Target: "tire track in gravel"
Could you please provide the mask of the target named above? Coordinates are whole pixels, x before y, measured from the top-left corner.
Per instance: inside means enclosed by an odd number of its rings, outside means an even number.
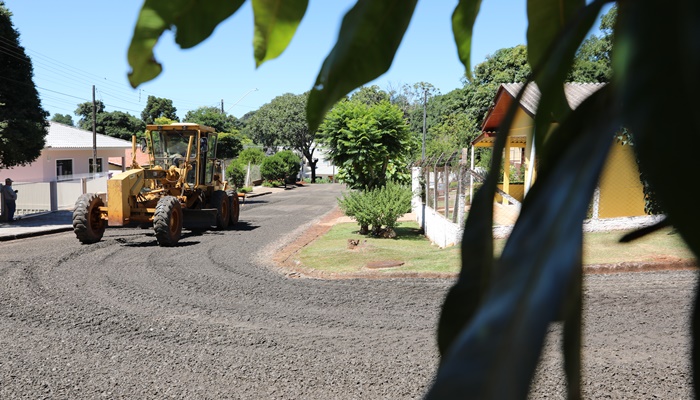
[[[430,385],[438,361],[434,335],[441,304],[451,279],[322,280],[289,278],[274,265],[273,254],[317,224],[333,210],[340,188],[332,185],[316,185],[258,198],[242,206],[240,225],[234,229],[198,234],[184,231],[181,247],[158,248],[150,231],[130,228],[108,230],[103,241],[93,246],[81,246],[71,233],[0,243],[0,342],[0,398],[59,398],[82,399],[105,398],[298,399],[420,399]],[[650,398],[653,393],[663,398],[688,398],[687,328],[688,300],[695,281],[694,272],[586,275],[585,348],[585,398],[601,398],[607,390],[615,398]],[[557,326],[553,324],[532,398],[561,398],[561,366],[558,356]],[[654,369],[640,375],[646,365]],[[24,275],[30,268],[35,279]]]

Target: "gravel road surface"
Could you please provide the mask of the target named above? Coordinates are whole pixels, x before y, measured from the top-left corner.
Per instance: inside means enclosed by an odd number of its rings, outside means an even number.
[[[187,231],[177,248],[158,248],[151,229],[109,228],[100,243],[82,246],[71,232],[0,243],[0,399],[153,399],[172,398],[205,399],[420,399],[429,387],[438,362],[434,333],[440,305],[451,281],[438,279],[348,280],[293,279],[281,273],[271,262],[274,250],[298,236],[310,225],[332,209],[342,189],[339,185],[315,185],[251,199],[241,210],[241,223],[233,229],[195,234]],[[688,316],[696,273],[684,272],[630,273],[586,276],[584,388],[586,398],[689,399]],[[553,326],[533,392],[533,398],[562,398],[563,377],[557,351],[557,326]]]

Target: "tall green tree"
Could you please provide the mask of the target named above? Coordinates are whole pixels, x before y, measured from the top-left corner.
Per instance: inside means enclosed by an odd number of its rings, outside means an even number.
[[[147,99],[146,105],[141,113],[141,119],[147,124],[153,124],[157,118],[164,117],[176,121],[180,121],[176,114],[176,107],[174,107],[172,100],[149,95]]]
[[[30,163],[38,158],[45,144],[49,115],[42,107],[33,79],[33,68],[31,59],[27,56],[24,49],[19,43],[19,35],[11,20],[12,14],[6,7],[4,2],[0,0],[0,36],[5,50],[0,52],[0,168],[7,168]]]
[[[105,112],[105,106],[104,102],[100,100],[96,100],[93,105],[93,102],[86,102],[78,104],[77,108],[74,112],[79,118],[77,125],[80,129],[88,130],[92,131],[93,121],[93,111],[96,119],[98,115]]]
[[[351,94],[350,99],[354,101],[362,102],[366,104],[371,105],[379,103],[383,101],[390,101],[390,94],[384,91],[377,85],[373,85],[371,86],[363,86],[359,88]]]
[[[327,147],[329,159],[339,168],[339,179],[353,189],[368,190],[383,186],[390,179],[401,180],[403,177],[401,172],[406,171],[409,156],[415,145],[400,109],[386,101],[371,105],[358,101],[349,101],[345,100],[338,103],[328,114],[318,133],[319,141]]]
[[[265,152],[261,149],[256,147],[250,147],[246,148],[239,153],[238,158],[241,161],[245,164],[260,165],[263,161],[266,156]]]
[[[612,75],[611,55],[613,44],[613,34],[614,26],[617,15],[617,7],[613,6],[601,19],[599,26],[600,31],[602,32],[602,36],[592,35],[584,40],[576,55],[568,80],[574,82],[587,82],[591,83],[602,82],[608,82]]]
[[[257,143],[269,148],[281,146],[296,150],[303,156],[310,167],[311,173],[311,181],[316,182],[316,165],[318,160],[314,158],[315,148],[315,132],[310,130],[306,118],[306,108],[308,93],[298,95],[287,93],[273,99],[270,103],[263,105],[249,118],[244,132]]]
[[[72,117],[68,114],[63,114],[57,113],[52,116],[51,121],[71,126],[75,126],[75,124]]]
[[[201,124],[209,126],[213,128],[218,132],[224,132],[231,133],[237,130],[240,124],[235,116],[224,113],[217,107],[203,106],[193,110],[188,111],[184,117],[183,122],[188,122]]]
[[[539,156],[538,178],[524,201],[517,221],[502,252],[495,258],[492,232],[494,197],[506,139],[504,134],[497,135],[489,174],[474,198],[463,232],[461,273],[444,300],[436,338],[442,359],[426,399],[474,397],[483,399],[526,398],[550,324],[561,320],[567,399],[581,399],[582,255],[582,225],[614,136],[624,125],[632,133],[640,167],[653,186],[667,217],[696,256],[700,255],[700,207],[688,207],[685,189],[694,178],[696,149],[700,146],[700,128],[693,118],[669,118],[669,115],[693,116],[700,107],[700,35],[696,34],[700,21],[700,3],[695,0],[672,0],[663,4],[649,1],[619,1],[613,31],[611,82],[572,110],[566,101],[563,87],[579,49],[604,7],[613,2],[605,0],[527,0],[527,53],[531,71],[525,81],[536,81],[541,93],[535,118],[534,137]],[[357,87],[372,81],[388,70],[414,12],[416,0],[359,1],[345,14],[336,45],[324,62],[308,99],[307,114],[310,130],[314,130],[334,104]],[[176,40],[184,47],[192,47],[207,38],[215,26],[238,10],[243,1],[221,3],[215,18],[205,30],[189,22],[194,14],[207,21],[211,8],[193,6],[177,8],[169,0],[150,0],[142,8],[129,51],[130,80],[136,86],[159,75],[161,66],[153,56],[153,46],[166,29],[176,28]],[[286,2],[283,9],[275,2],[256,2],[253,13],[264,22],[256,30],[254,59],[261,64],[285,49],[306,10],[306,2]],[[451,17],[455,43],[469,80],[473,80],[470,64],[473,27],[480,10],[481,0],[459,0]],[[690,327],[694,343],[689,356],[693,366],[694,397],[700,398],[700,287],[696,286]],[[502,132],[508,132],[516,111],[515,105],[505,115]],[[274,46],[275,54],[264,51]]]
[[[144,132],[146,128],[146,124],[140,119],[128,113],[117,111],[111,112],[104,112],[97,115],[96,131],[98,133],[126,140],[131,140],[132,136],[135,135],[140,137]]]
[[[227,133],[225,132],[218,135],[217,154],[217,158],[224,158],[228,159],[237,157],[243,149],[243,145],[238,135],[234,133]]]
[[[95,103],[95,129],[96,133],[114,137],[130,141],[133,135],[142,136],[145,130],[146,125],[142,120],[128,113],[120,111],[115,111],[111,112],[105,111],[105,104],[98,99]],[[78,127],[85,130],[92,131],[93,127],[93,102],[86,102],[78,105],[75,114],[79,116]]]

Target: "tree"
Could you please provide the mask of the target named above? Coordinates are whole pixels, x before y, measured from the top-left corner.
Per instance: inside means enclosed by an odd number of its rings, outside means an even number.
[[[176,107],[173,106],[172,100],[149,95],[147,99],[147,102],[145,107],[141,114],[141,119],[147,124],[153,124],[157,118],[164,117],[174,121],[180,121],[176,114]]]
[[[166,117],[159,117],[155,119],[153,123],[157,125],[168,125],[179,122],[177,120],[173,120]]]
[[[315,132],[309,130],[305,112],[308,93],[297,95],[287,93],[273,99],[270,103],[264,105],[248,119],[246,127],[244,131],[256,142],[268,148],[282,146],[296,150],[305,158],[310,167],[311,173],[311,181],[315,183],[316,177],[315,169],[318,160],[314,158],[315,146]]]
[[[140,119],[128,113],[117,111],[113,112],[105,112],[98,115],[97,120],[97,133],[98,133],[130,141],[134,135],[139,136],[143,135],[147,125]]]
[[[479,84],[493,84],[498,85],[504,83],[523,82],[527,80],[533,72],[528,62],[527,49],[526,45],[518,45],[510,48],[503,48],[498,50],[492,55],[487,56],[486,60],[475,67],[474,72],[474,79],[469,82]]]
[[[105,104],[100,100],[96,100],[94,104],[91,102],[86,102],[79,104],[76,110],[74,111],[75,115],[79,116],[78,125],[80,129],[88,130],[92,131],[93,123],[93,109],[96,116],[100,114],[105,112]]]
[[[95,129],[96,133],[114,137],[130,141],[133,135],[142,136],[147,126],[142,120],[127,113],[119,111],[109,112],[105,111],[105,107],[103,102],[99,100],[95,102],[96,113],[95,120]],[[92,131],[93,129],[93,102],[86,102],[78,105],[75,114],[79,116],[78,127],[82,129]]]
[[[265,152],[258,148],[251,147],[243,150],[239,153],[238,158],[240,160],[246,164],[257,165],[261,165],[266,156]]]
[[[355,91],[351,94],[350,99],[354,101],[358,101],[366,104],[371,105],[379,103],[383,101],[390,101],[390,94],[382,90],[376,85],[368,86],[362,86]]]
[[[19,32],[14,28],[11,18],[12,14],[0,0],[0,33],[5,51],[0,52],[0,168],[7,168],[30,163],[38,158],[45,144],[45,138],[47,134],[47,120],[49,115],[42,107],[33,79],[33,68],[31,59],[27,56],[24,49],[19,43]]]
[[[339,169],[339,179],[353,189],[367,190],[383,186],[389,178],[402,178],[396,175],[398,168],[404,168],[408,163],[408,156],[414,147],[410,132],[403,118],[403,114],[399,108],[386,101],[373,105],[369,105],[362,102],[345,100],[340,102],[333,108],[320,128],[318,135],[319,139],[328,149],[329,158]]]
[[[614,136],[624,125],[632,134],[641,169],[654,188],[668,219],[696,256],[700,255],[700,207],[688,207],[684,189],[694,176],[696,150],[700,144],[700,128],[692,118],[699,106],[700,35],[694,34],[700,24],[700,4],[695,0],[675,0],[667,4],[644,1],[627,1],[619,3],[613,33],[611,82],[572,110],[567,103],[563,87],[581,45],[608,0],[564,0],[557,2],[528,0],[527,58],[532,68],[525,81],[536,81],[541,93],[535,118],[534,140],[539,153],[538,178],[526,197],[517,221],[501,254],[494,259],[492,230],[493,204],[506,136],[497,134],[489,174],[476,194],[464,228],[461,274],[444,300],[436,338],[442,359],[426,398],[526,398],[549,324],[562,320],[567,398],[581,398],[582,252],[582,224]],[[345,15],[336,44],[322,66],[306,107],[310,130],[314,130],[334,104],[353,89],[377,78],[389,68],[414,12],[416,1],[360,1]],[[204,7],[174,10],[168,0],[152,0],[142,9],[129,51],[132,85],[153,79],[161,70],[154,58],[152,48],[165,30],[176,27],[178,42],[191,47],[203,41],[211,31],[194,30],[183,15],[209,15]],[[263,27],[256,29],[254,57],[259,64],[275,57],[287,46],[307,8],[304,1],[283,9],[261,2],[254,15]],[[470,58],[472,32],[481,1],[460,0],[451,18],[458,54],[471,81]],[[700,397],[700,285],[695,290],[695,304],[689,324],[695,342],[689,357],[693,364],[694,397]],[[222,5],[214,26],[237,11],[242,2]],[[514,105],[506,114],[501,130],[507,133],[517,111]],[[657,29],[660,20],[666,23],[664,29]],[[669,118],[669,114],[689,118]],[[643,231],[629,237],[643,236]]]
[[[231,133],[237,130],[238,120],[233,116],[221,112],[221,110],[215,107],[205,106],[196,109],[188,111],[184,117],[183,122],[188,122],[200,124],[212,127],[218,132],[224,132]]]
[[[75,126],[74,122],[72,118],[69,114],[64,114],[56,113],[58,114],[54,114],[51,120],[51,121],[71,126]]]
[[[614,25],[617,14],[617,7],[613,6],[601,19],[599,28],[603,34],[602,37],[593,35],[584,40],[575,57],[572,71],[570,72],[568,80],[574,82],[609,82],[612,73],[611,58],[611,54],[613,42],[613,33]]]
[[[243,145],[240,139],[236,134],[232,133],[222,133],[218,135],[217,154],[217,158],[233,158],[237,157],[239,153],[243,150]]]

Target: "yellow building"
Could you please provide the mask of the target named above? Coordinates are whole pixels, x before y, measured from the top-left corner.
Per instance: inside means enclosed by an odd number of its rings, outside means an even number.
[[[639,178],[639,172],[632,147],[618,142],[615,138],[611,138],[611,150],[603,170],[592,208],[592,218],[607,218],[641,216],[645,215],[643,186]],[[516,115],[509,132],[504,154],[504,165],[522,165],[524,169],[524,183],[511,183],[510,168],[504,168],[503,184],[498,187],[516,200],[521,201],[535,180],[537,172],[537,156],[533,140],[534,117],[540,97],[539,88],[532,82],[525,90],[519,104]],[[497,92],[494,104],[487,114],[482,125],[482,132],[472,143],[472,147],[493,147],[495,136],[507,112],[524,84],[520,83],[501,84]],[[569,105],[573,109],[594,92],[601,88],[605,84],[573,83],[566,83],[565,92]],[[504,203],[508,200],[498,195],[496,200]]]

